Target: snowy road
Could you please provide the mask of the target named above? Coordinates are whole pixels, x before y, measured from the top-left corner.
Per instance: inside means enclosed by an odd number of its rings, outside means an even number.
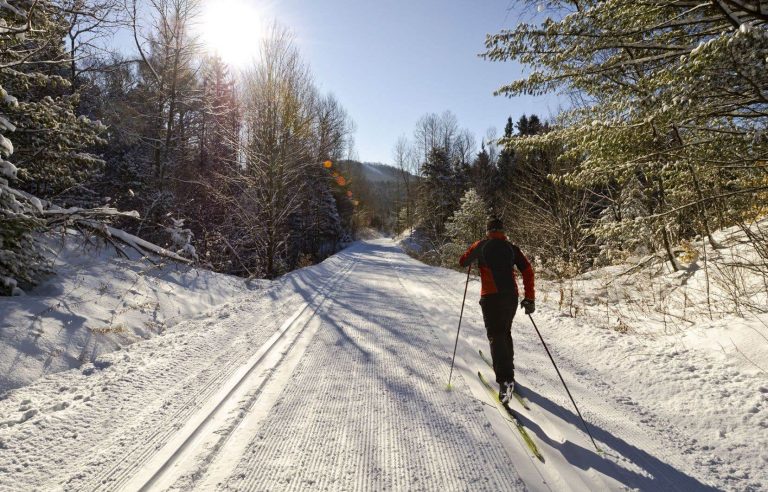
[[[519,317],[514,328],[517,373],[532,407],[522,418],[545,458],[543,463],[530,456],[515,429],[504,418],[475,376],[478,369],[492,375],[476,351],[487,348],[474,281],[470,287],[452,391],[445,390],[464,280],[462,273],[428,267],[406,256],[388,239],[357,243],[322,264],[293,273],[265,289],[245,295],[197,319],[176,326],[165,335],[116,352],[78,370],[59,373],[9,393],[0,401],[0,490],[590,490],[708,490],[711,475],[697,457],[697,443],[653,413],[619,397],[598,373],[574,358],[557,353],[568,341],[556,339],[558,317],[544,307],[536,314],[575,397],[606,455],[598,455],[586,437],[534,332]]]

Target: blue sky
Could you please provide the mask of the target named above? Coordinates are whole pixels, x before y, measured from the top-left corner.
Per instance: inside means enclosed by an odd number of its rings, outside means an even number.
[[[491,125],[502,131],[507,117],[535,113],[545,117],[557,112],[558,102],[554,96],[515,98],[493,97],[493,90],[521,75],[521,69],[513,63],[494,63],[483,60],[476,55],[483,51],[485,35],[514,26],[519,16],[514,10],[516,2],[508,0],[380,0],[374,1],[352,0],[242,0],[247,2],[265,18],[274,19],[293,30],[303,56],[310,66],[320,89],[335,94],[357,125],[355,137],[358,157],[365,161],[392,162],[392,147],[401,134],[411,135],[417,118],[426,113],[450,110],[455,113],[461,126],[469,129],[480,139]]]

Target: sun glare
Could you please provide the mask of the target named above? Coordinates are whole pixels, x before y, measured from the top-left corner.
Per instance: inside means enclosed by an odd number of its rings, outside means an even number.
[[[227,63],[238,68],[244,67],[258,55],[262,30],[263,16],[252,4],[256,0],[209,0],[204,3],[200,34],[202,41],[210,53],[217,53]]]

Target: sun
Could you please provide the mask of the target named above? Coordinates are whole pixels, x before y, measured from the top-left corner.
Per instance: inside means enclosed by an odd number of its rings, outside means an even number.
[[[237,68],[242,68],[252,61],[258,55],[263,29],[264,15],[252,4],[257,0],[206,0],[203,4],[201,21],[198,28],[201,40],[208,51],[213,54],[217,54],[227,63]]]

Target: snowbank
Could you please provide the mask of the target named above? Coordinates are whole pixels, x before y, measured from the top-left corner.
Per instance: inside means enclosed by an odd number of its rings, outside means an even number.
[[[715,233],[716,249],[699,241],[685,246],[678,271],[674,271],[668,263],[655,262],[649,257],[637,260],[633,263],[594,270],[572,280],[549,284],[544,296],[558,304],[559,309],[570,316],[595,318],[603,326],[618,332],[654,339],[669,337],[715,356],[731,360],[744,370],[768,375],[768,332],[768,287],[762,274],[768,267],[742,232],[735,227]]]
[[[138,253],[128,248],[121,250],[128,258],[117,253],[113,247],[100,244],[84,244],[82,237],[70,234],[66,241],[63,237],[50,240],[56,274],[27,295],[18,297],[0,297],[0,392],[25,385],[47,374],[81,366],[92,361],[101,354],[159,333],[183,320],[191,318],[247,290],[242,279],[173,263],[157,263],[139,257]]]
[[[589,272],[570,281],[539,283],[538,303],[542,306],[541,321],[561,358],[589,364],[596,380],[601,380],[640,414],[651,411],[665,418],[671,428],[679,429],[691,437],[691,454],[695,446],[704,451],[696,458],[724,483],[750,484],[750,490],[761,490],[768,482],[768,404],[768,307],[764,278],[750,266],[761,262],[759,256],[740,231],[731,228],[715,234],[718,250],[698,243],[688,246],[679,271],[673,272],[668,263],[647,263],[641,268],[632,268],[638,264],[608,267]],[[547,308],[555,309],[557,316],[547,316]]]

